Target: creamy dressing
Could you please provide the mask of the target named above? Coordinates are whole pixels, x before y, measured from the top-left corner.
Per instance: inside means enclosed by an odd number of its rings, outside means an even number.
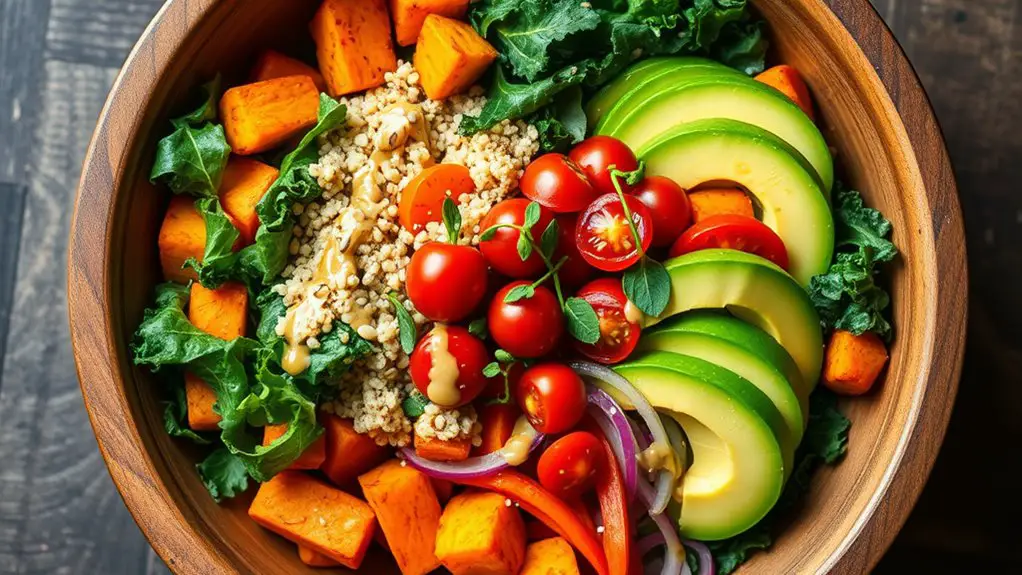
[[[532,444],[537,434],[537,432],[524,415],[518,418],[513,429],[512,434],[501,450],[500,453],[507,463],[512,466],[519,466],[527,461]]]
[[[624,315],[627,320],[632,323],[637,323],[641,324],[645,318],[645,314],[630,300],[626,300],[626,303],[624,307]]]
[[[450,353],[448,343],[448,332],[446,326],[438,323],[429,334],[430,344],[431,367],[428,373],[429,381],[427,389],[427,397],[435,404],[442,407],[455,407],[460,403],[461,393],[457,383],[460,374],[456,358]]]
[[[676,478],[681,475],[681,471],[675,451],[670,445],[659,442],[653,442],[649,447],[638,454],[637,458],[639,465],[650,473],[662,470],[666,470],[672,474]]]

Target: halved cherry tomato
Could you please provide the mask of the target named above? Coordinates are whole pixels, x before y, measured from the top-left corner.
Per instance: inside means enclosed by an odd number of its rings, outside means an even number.
[[[486,294],[488,270],[486,260],[478,250],[470,246],[454,245],[438,242],[429,242],[413,254],[407,267],[406,291],[416,310],[432,321],[448,323],[460,321],[468,316]]]
[[[430,373],[434,363],[434,345],[440,341],[441,329],[446,331],[446,351],[454,357],[458,370],[456,385],[460,393],[460,400],[455,405],[442,405],[442,407],[459,407],[473,401],[486,387],[488,380],[483,374],[483,370],[490,360],[488,351],[482,341],[469,333],[467,329],[457,326],[438,326],[421,338],[410,358],[409,368],[412,381],[421,393],[437,403],[428,393],[431,380]]]
[[[632,192],[649,210],[653,220],[653,234],[652,245],[659,247],[669,246],[690,226],[692,219],[692,209],[687,195],[684,189],[672,180],[662,176],[647,176],[634,187]]]
[[[540,456],[537,467],[537,477],[541,485],[550,492],[565,500],[581,496],[595,485],[597,471],[601,466],[603,455],[602,445],[597,437],[585,431],[579,431],[567,434],[554,441]]]
[[[512,355],[519,358],[539,358],[555,349],[564,331],[564,321],[563,314],[556,296],[547,287],[537,286],[532,297],[520,299],[512,303],[505,303],[505,297],[515,287],[531,285],[529,281],[517,281],[509,284],[497,292],[490,306],[488,314],[488,328],[489,334],[496,344]]]
[[[534,428],[542,433],[551,434],[562,433],[571,429],[580,421],[585,412],[587,400],[584,382],[570,367],[559,363],[542,363],[527,369],[518,382],[515,393],[516,401]]]
[[[575,162],[588,177],[596,191],[601,194],[616,193],[612,182],[610,171],[612,167],[624,172],[630,172],[638,169],[638,162],[636,156],[626,144],[615,138],[608,136],[594,136],[585,140],[573,148],[569,154],[569,158]],[[622,179],[617,180],[627,194],[631,187]]]
[[[625,269],[640,259],[642,254],[636,247],[634,237],[625,217],[623,207],[616,193],[603,195],[590,205],[579,218],[576,228],[576,244],[583,258],[591,265],[603,271],[615,272]],[[652,217],[648,209],[637,197],[628,195],[625,199],[642,242],[642,253],[651,245],[653,234]]]
[[[629,321],[625,312],[628,301],[623,291],[621,280],[617,278],[599,278],[582,287],[576,295],[591,304],[599,318],[600,338],[595,344],[587,344],[573,339],[575,349],[592,360],[606,364],[613,364],[621,362],[633,352],[638,343],[641,330],[640,323]]]
[[[599,193],[594,190],[586,174],[572,161],[566,156],[556,153],[548,153],[536,159],[527,166],[519,184],[523,194],[528,198],[557,213],[568,213],[581,211],[598,197]]]
[[[757,255],[769,260],[784,269],[788,269],[789,261],[787,251],[781,238],[769,227],[753,218],[736,215],[716,215],[708,218],[694,225],[679,237],[669,252],[670,257],[675,257],[692,252],[705,249],[721,248],[738,250]]]
[[[503,275],[514,278],[540,277],[546,270],[545,264],[539,254],[534,252],[524,262],[520,257],[517,246],[520,235],[518,230],[510,228],[500,228],[490,240],[480,242],[479,247],[490,266]],[[496,225],[503,224],[525,225],[525,212],[530,202],[522,197],[502,201],[492,208],[480,225],[480,230],[484,231]],[[545,208],[541,208],[539,221],[530,230],[534,239],[539,242],[543,234],[553,217],[553,213]]]
[[[582,285],[591,277],[595,271],[583,258],[578,249],[575,238],[578,214],[561,214],[556,217],[559,228],[559,242],[553,261],[557,262],[564,257],[568,258],[558,272],[562,286],[571,289]]]
[[[414,234],[422,230],[428,222],[442,221],[442,204],[450,191],[450,197],[457,203],[460,195],[474,192],[476,188],[469,171],[466,167],[456,164],[438,164],[426,168],[408,183],[402,191],[398,209],[399,220],[404,228]]]

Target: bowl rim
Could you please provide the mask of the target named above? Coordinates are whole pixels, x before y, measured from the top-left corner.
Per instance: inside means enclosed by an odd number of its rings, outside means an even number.
[[[155,471],[152,456],[136,426],[136,419],[122,391],[107,393],[125,375],[117,357],[116,310],[109,311],[108,251],[114,223],[113,200],[128,168],[129,147],[120,142],[134,142],[141,131],[148,100],[197,25],[213,12],[217,0],[167,0],[139,38],[112,86],[86,154],[75,202],[68,251],[68,302],[73,351],[84,402],[103,457],[120,495],[151,545],[175,573],[229,572],[235,569],[209,542],[208,532],[191,523],[168,493],[167,481]],[[952,255],[935,260],[938,277],[955,279],[937,287],[935,333],[942,334],[931,347],[946,359],[935,362],[912,406],[915,411],[908,420],[881,483],[847,535],[818,570],[850,571],[853,565],[871,569],[882,556],[909,515],[934,464],[947,427],[958,386],[964,353],[968,287],[963,224],[953,171],[939,124],[916,72],[889,28],[868,0],[794,0],[823,6],[846,31],[873,67],[870,73],[900,115],[912,150],[928,152],[915,157],[930,206],[941,206],[942,219],[933,222],[933,245],[939,254],[942,248]],[[130,104],[140,111],[115,118],[111,110]],[[895,489],[899,497],[887,497]]]

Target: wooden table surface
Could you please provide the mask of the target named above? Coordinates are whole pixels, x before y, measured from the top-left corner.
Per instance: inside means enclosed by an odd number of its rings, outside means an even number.
[[[96,447],[78,389],[67,330],[65,270],[66,241],[80,164],[102,103],[124,57],[163,0],[0,0],[0,574],[112,575],[168,572],[136,527],[115,490]],[[872,0],[904,46],[928,90],[941,121],[959,180],[970,254],[971,296],[968,357],[956,409],[939,461],[919,505],[877,572],[977,572],[981,569],[1009,570],[1022,532],[1017,476],[1000,470],[1002,461],[1017,458],[1022,432],[1022,306],[1016,308],[1022,277],[1022,134],[1022,0]]]

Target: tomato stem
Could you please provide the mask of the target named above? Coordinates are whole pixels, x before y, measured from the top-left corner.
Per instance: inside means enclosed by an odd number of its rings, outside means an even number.
[[[535,240],[530,230],[521,225],[508,223],[497,224],[485,231],[506,228],[515,229],[527,239],[531,245],[533,252],[537,253],[543,261],[549,271],[539,280],[533,284],[533,288],[537,286],[547,279],[552,275],[554,283],[555,293],[563,311],[565,307],[565,300],[557,271],[567,260],[567,255],[555,265]]]
[[[643,250],[641,237],[633,220],[632,213],[627,203],[623,189],[618,178],[628,177],[625,173],[613,167],[610,171],[611,181],[622,205],[624,215],[633,236],[633,238],[636,243],[636,251],[640,257],[645,255]]]

